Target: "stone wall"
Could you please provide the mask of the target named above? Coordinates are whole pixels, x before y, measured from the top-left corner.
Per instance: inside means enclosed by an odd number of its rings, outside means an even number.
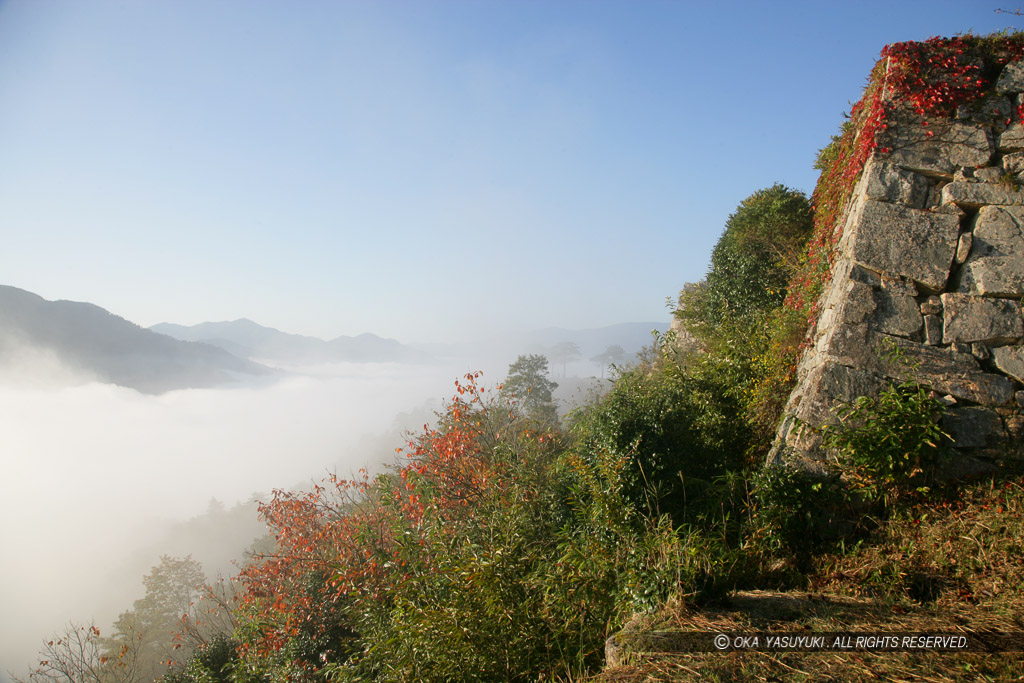
[[[849,202],[831,279],[818,303],[820,315],[797,370],[797,385],[788,402],[770,459],[817,468],[825,461],[816,427],[834,420],[837,406],[904,380],[915,380],[931,389],[947,406],[943,427],[953,437],[956,455],[954,474],[976,471],[1001,458],[1020,457],[1024,428],[1024,323],[1021,304],[1024,288],[1024,128],[1014,120],[1024,92],[1024,61],[1006,65],[993,93],[970,107],[961,107],[955,119],[926,122],[911,111],[898,111],[890,120],[876,149],[892,150],[871,156]]]

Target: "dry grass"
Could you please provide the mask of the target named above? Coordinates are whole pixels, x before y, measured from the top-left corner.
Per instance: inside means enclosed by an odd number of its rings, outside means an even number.
[[[848,552],[818,556],[807,576],[809,590],[797,592],[748,591],[733,594],[727,601],[701,607],[678,603],[665,606],[659,613],[632,621],[623,632],[740,633],[758,631],[825,633],[846,631],[879,633],[994,632],[1024,634],[1024,477],[965,487],[955,502],[935,502],[908,510],[880,526],[870,539]],[[587,680],[597,682],[688,681],[1024,681],[1024,653],[862,652],[651,652],[626,655],[626,662]]]

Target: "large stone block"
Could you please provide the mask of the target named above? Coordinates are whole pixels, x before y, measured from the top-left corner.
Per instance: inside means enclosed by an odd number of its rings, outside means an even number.
[[[846,325],[860,323],[870,315],[875,307],[872,287],[856,280],[848,279],[837,282],[828,290],[827,295],[821,302],[821,313],[817,326],[817,331],[823,331],[838,325]]]
[[[1017,123],[1013,123],[1004,131],[998,137],[998,146],[999,150],[1005,153],[1019,151],[1024,149],[1024,125]]]
[[[956,215],[918,210],[897,204],[867,200],[864,205],[852,247],[852,258],[858,263],[870,269],[909,278],[931,290],[941,290],[946,283],[957,246],[959,233],[959,220]]]
[[[1024,215],[1024,207],[985,206],[979,210],[975,223],[972,250],[962,269],[958,291],[973,295],[1018,297],[1024,295]]]
[[[962,353],[950,348],[937,347],[906,339],[880,334],[860,325],[838,329],[829,338],[830,343],[820,351],[838,363],[857,368],[865,372],[901,381],[914,380],[938,392],[983,405],[997,406],[1006,404],[1014,399],[1014,382],[1001,375],[984,372],[975,357],[969,353]]]
[[[1010,94],[1024,92],[1024,62],[1021,61],[1009,62],[1004,68],[997,79],[995,88],[997,93],[1002,94]]]
[[[993,475],[997,467],[989,460],[998,457],[993,451],[997,449],[981,449],[983,450],[971,451],[969,456],[967,453],[959,453],[953,457],[943,459],[937,465],[935,475],[938,481],[959,481],[975,479]]]
[[[984,448],[994,446],[1007,439],[1002,420],[999,415],[990,409],[979,407],[962,407],[948,410],[943,416],[941,424],[942,428],[952,438],[954,446],[961,449],[970,448]]]
[[[846,324],[857,324],[865,320],[874,310],[876,306],[873,289],[869,286],[851,279],[846,290],[846,295],[840,307],[842,314],[842,322]]]
[[[862,396],[875,395],[887,386],[885,380],[868,372],[832,363],[827,363],[822,374],[823,390],[835,401],[850,403]]]
[[[999,370],[1020,382],[1024,383],[1024,347],[1018,346],[1001,346],[990,349],[991,354],[995,365]]]
[[[943,305],[944,344],[982,342],[998,344],[1019,340],[1024,334],[1024,321],[1021,316],[1021,305],[1016,301],[972,296],[959,293],[943,293],[941,297]]]
[[[964,208],[976,208],[987,205],[1011,205],[1015,206],[1024,205],[1024,191],[1014,185],[978,182],[952,182],[942,188],[942,200],[944,204],[953,203]]]
[[[962,167],[972,168],[987,165],[992,156],[993,146],[988,129],[982,125],[957,121],[929,120],[929,126],[923,126],[923,120],[912,112],[902,110],[887,118],[887,127],[879,137],[879,147],[892,149],[884,160],[909,170],[950,178],[956,169]]]
[[[1024,259],[1015,255],[992,254],[992,255],[972,257],[962,266],[957,291],[964,294],[993,297],[1024,297]]]
[[[827,361],[808,375],[804,383],[804,395],[796,411],[796,416],[802,421],[815,426],[836,422],[835,411],[837,406],[851,403],[861,396],[874,396],[888,386],[888,382],[878,376],[866,371]]]
[[[1010,206],[986,206],[979,209],[973,232],[977,245],[972,248],[975,255],[987,255],[991,253],[1020,255],[1024,261],[1024,231],[1021,226],[1024,219],[1024,207]]]
[[[951,395],[959,399],[975,402],[987,406],[1002,406],[1013,400],[1014,388],[1013,382],[1005,377],[996,374],[980,372],[960,375],[945,374],[940,373],[922,373],[920,377],[921,383],[941,393]]]
[[[999,133],[1007,128],[1008,122],[1012,118],[1013,106],[1010,94],[1002,95],[990,94],[979,101],[959,106],[956,113],[956,118],[966,122],[970,122],[990,127],[994,132]]]
[[[927,178],[889,163],[885,163],[873,158],[864,170],[865,184],[865,195],[868,199],[898,203],[921,209],[925,208],[931,186]]]
[[[876,304],[871,325],[875,330],[883,333],[905,337],[913,337],[921,330],[923,323],[919,305],[913,297],[901,292],[897,292],[887,289],[873,292]]]

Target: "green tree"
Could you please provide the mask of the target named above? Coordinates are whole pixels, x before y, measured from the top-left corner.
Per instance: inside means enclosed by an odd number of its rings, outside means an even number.
[[[565,341],[557,344],[550,350],[550,354],[554,362],[563,364],[563,379],[566,375],[566,369],[567,363],[581,358],[581,350],[575,342]]]
[[[733,331],[722,329],[724,325],[742,330],[781,304],[785,296],[787,284],[797,265],[805,244],[813,228],[810,205],[804,193],[777,184],[758,191],[745,199],[727,221],[724,231],[712,253],[710,269],[705,280],[700,286],[683,293],[680,315],[688,330],[705,342]]]
[[[510,365],[508,375],[502,385],[502,395],[515,400],[523,409],[526,415],[542,424],[551,425],[557,423],[557,410],[552,395],[558,384],[548,379],[548,361],[545,356],[537,354],[520,355],[514,363]]]
[[[114,623],[114,634],[103,641],[104,655],[112,661],[130,651],[135,661],[137,680],[154,680],[188,660],[196,644],[182,637],[189,623],[199,621],[199,605],[206,593],[206,578],[199,563],[190,557],[176,558],[164,555],[144,578],[145,596],[135,601],[131,610],[123,612]]]
[[[795,272],[812,229],[811,205],[801,192],[777,184],[748,196],[730,217],[711,257],[711,266],[704,281],[683,291],[676,315],[703,353],[687,362],[705,366],[701,373],[719,376],[733,396],[738,397],[742,406],[739,417],[753,428],[750,455],[755,461],[770,444],[780,412],[792,382],[791,361],[797,351],[806,327],[806,319],[783,306],[789,281]]]
[[[603,352],[592,357],[591,361],[597,364],[601,367],[602,378],[603,378],[605,369],[610,365],[621,363],[625,357],[625,350],[619,345],[611,345]]]

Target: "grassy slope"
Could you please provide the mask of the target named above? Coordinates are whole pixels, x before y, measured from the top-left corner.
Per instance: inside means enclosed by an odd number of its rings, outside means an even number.
[[[933,502],[911,508],[883,523],[855,549],[817,557],[807,577],[807,590],[790,592],[758,591],[738,593],[720,604],[701,606],[677,604],[626,628],[639,631],[686,631],[740,633],[759,630],[825,632],[848,631],[887,633],[918,632],[1024,632],[1024,477],[1018,475],[1007,479],[977,483],[963,489],[956,501]],[[671,653],[633,655],[629,664],[609,669],[589,680],[607,682],[663,680],[758,681],[784,680],[995,681],[1024,680],[1024,652],[979,653],[761,652]]]

